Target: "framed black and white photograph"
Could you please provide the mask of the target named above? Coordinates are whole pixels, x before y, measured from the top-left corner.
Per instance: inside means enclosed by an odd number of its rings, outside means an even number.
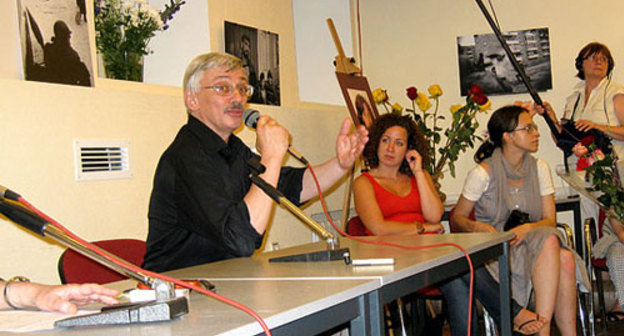
[[[527,91],[518,74],[512,65],[500,43],[494,34],[482,34],[457,37],[457,42],[460,77],[460,93],[465,96],[471,85],[476,84],[482,87],[485,94],[490,95],[499,95],[523,93]],[[523,67],[533,86],[539,91],[544,91],[552,89],[552,77],[550,53],[549,28],[537,28],[525,30],[508,32],[503,34],[505,39],[516,59]]]
[[[280,93],[279,50],[279,41],[278,34],[263,30],[226,21],[224,29],[225,37],[225,52],[229,53],[238,57],[243,61],[243,65],[245,72],[248,77],[250,85],[254,86],[254,92],[248,101],[252,103],[281,106]]]
[[[93,81],[91,56],[85,0],[17,0],[21,45],[24,69],[24,76],[26,80],[85,86],[92,86]]]
[[[370,88],[366,77],[362,76],[355,76],[337,72],[336,74],[347,106],[353,121],[356,126],[363,125],[369,130],[374,121],[379,116],[378,111],[374,102]]]

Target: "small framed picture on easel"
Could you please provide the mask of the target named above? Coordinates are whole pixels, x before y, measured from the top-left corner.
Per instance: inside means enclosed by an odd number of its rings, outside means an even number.
[[[355,126],[364,125],[368,130],[373,122],[379,115],[375,104],[372,95],[367,79],[363,76],[357,76],[336,72],[336,75],[341,88],[342,93]]]

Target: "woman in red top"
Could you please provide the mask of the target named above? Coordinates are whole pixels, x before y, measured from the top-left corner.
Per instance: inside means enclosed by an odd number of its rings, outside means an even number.
[[[370,235],[411,235],[429,232],[442,233],[444,229],[440,222],[444,209],[429,173],[422,168],[429,160],[425,139],[411,119],[388,113],[378,118],[371,130],[370,139],[363,154],[370,171],[357,178],[353,185],[355,208]]]

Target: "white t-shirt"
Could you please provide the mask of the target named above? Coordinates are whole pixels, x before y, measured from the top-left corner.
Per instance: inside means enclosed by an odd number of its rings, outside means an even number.
[[[484,167],[479,164],[469,172],[463,187],[462,196],[468,200],[476,203],[481,197],[483,193],[487,190],[489,184],[490,178],[489,174]],[[537,163],[537,167],[538,179],[540,187],[540,195],[545,196],[554,193],[555,190],[553,184],[550,168],[546,162],[540,159],[536,159]]]

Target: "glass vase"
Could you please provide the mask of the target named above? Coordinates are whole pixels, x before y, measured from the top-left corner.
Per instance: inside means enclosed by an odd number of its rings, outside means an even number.
[[[139,82],[143,82],[144,64],[144,55],[134,52],[125,52],[119,51],[114,54],[102,54],[102,60],[105,76],[107,78]]]

